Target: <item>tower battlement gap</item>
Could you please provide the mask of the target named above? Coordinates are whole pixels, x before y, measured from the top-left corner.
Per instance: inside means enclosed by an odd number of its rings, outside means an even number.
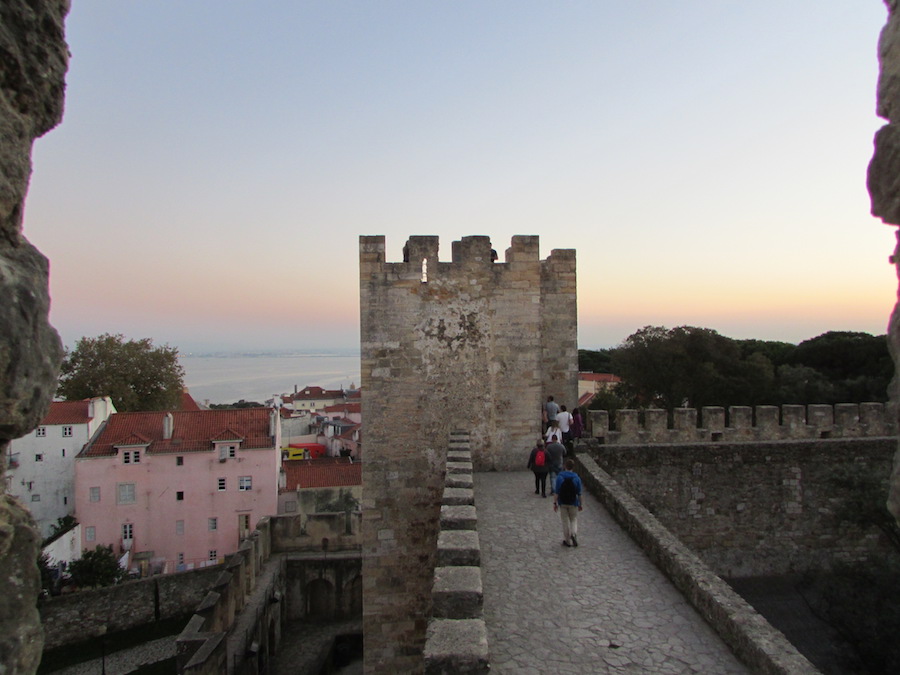
[[[361,375],[363,391],[362,413],[366,422],[365,457],[363,470],[363,592],[366,672],[414,672],[422,669],[422,649],[431,608],[431,588],[449,435],[456,429],[469,431],[475,471],[519,469],[539,436],[541,402],[549,395],[570,407],[577,402],[577,327],[576,258],[574,249],[554,249],[545,260],[540,260],[538,236],[514,236],[500,263],[488,236],[468,236],[452,243],[452,262],[440,262],[438,236],[411,236],[406,243],[402,262],[385,262],[385,236],[360,236]]]

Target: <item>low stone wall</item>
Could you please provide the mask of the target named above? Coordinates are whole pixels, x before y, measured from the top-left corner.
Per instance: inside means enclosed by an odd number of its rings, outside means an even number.
[[[860,525],[861,498],[880,490],[882,496],[872,496],[873,505],[884,501],[896,442],[894,438],[846,439],[743,443],[607,446],[590,440],[581,445],[616,481],[720,575],[726,577],[778,575],[831,568],[837,561],[852,561],[885,554],[890,545],[877,527]]]
[[[484,675],[490,671],[486,625],[483,618],[483,588],[480,564],[480,542],[477,531],[477,514],[474,499],[473,465],[467,432],[452,432],[448,455],[437,549],[437,559],[432,590],[432,617],[428,624],[424,655],[424,672],[428,675],[439,675],[450,673],[457,675]]]
[[[176,641],[178,672],[196,675],[213,675],[263,672],[278,648],[284,619],[285,565],[283,555],[272,556],[270,522],[267,516],[259,521],[251,537],[243,541],[238,552],[227,557],[224,565],[219,567],[219,574],[198,606],[194,615]]]
[[[645,508],[619,485],[588,456],[583,453],[576,458],[577,470],[587,489],[599,499],[610,513],[732,649],[736,655],[756,673],[793,675],[818,674],[818,670],[790,644],[783,634],[775,629],[667,529]]]
[[[39,608],[42,624],[51,628],[45,631],[45,650],[81,643],[109,633],[121,631],[188,614],[195,609],[221,570],[220,566],[216,566],[167,575],[156,576],[99,589],[82,591],[41,601]]]
[[[590,410],[588,417],[590,435],[605,444],[726,442],[876,437],[897,435],[897,421],[883,403],[862,403],[860,404],[757,406],[707,407],[674,409],[671,418],[666,410],[658,409],[635,410],[625,409],[617,411],[615,429],[611,428],[609,412],[601,410]]]

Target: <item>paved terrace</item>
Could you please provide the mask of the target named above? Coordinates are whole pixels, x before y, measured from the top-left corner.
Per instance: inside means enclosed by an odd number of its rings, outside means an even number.
[[[485,611],[492,673],[685,673],[724,674],[749,672],[728,647],[622,529],[593,495],[585,494],[584,509],[579,515],[579,548],[564,548],[559,517],[552,509],[552,498],[535,495],[532,472],[484,472],[474,475]]]

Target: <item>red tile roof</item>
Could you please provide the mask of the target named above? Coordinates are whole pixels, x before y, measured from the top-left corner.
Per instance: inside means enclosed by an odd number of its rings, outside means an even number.
[[[283,463],[286,476],[286,486],[281,492],[299,489],[314,488],[357,486],[362,484],[362,464],[358,462],[352,462],[347,458],[324,458],[312,460],[288,460]]]
[[[182,392],[181,396],[179,409],[183,411],[198,411],[202,409],[200,407],[194,399],[190,394],[186,387]]]
[[[146,439],[149,444],[148,451],[152,453],[177,453],[214,450],[213,440],[241,440],[240,449],[274,448],[274,438],[269,435],[270,423],[270,411],[266,408],[246,408],[221,410],[133,412],[116,413],[111,416],[95,441],[87,446],[81,455],[89,457],[114,455],[116,446],[129,444],[137,435]],[[173,425],[172,438],[163,439],[164,421],[167,414],[172,414]]]
[[[615,374],[605,373],[579,372],[578,379],[584,381],[589,381],[613,383],[621,382],[621,378]]]
[[[41,425],[86,424],[92,419],[89,414],[90,410],[90,399],[76,401],[53,401],[45,418],[41,421]]]
[[[330,413],[343,412],[344,414],[359,413],[361,412],[361,403],[343,403],[330,406],[326,406],[322,411],[326,413]]]
[[[596,395],[594,392],[587,392],[580,397],[577,404],[578,407],[582,407],[588,405]]]
[[[316,400],[326,398],[343,398],[344,394],[343,390],[326,390],[316,386],[308,386],[290,396],[290,400]]]

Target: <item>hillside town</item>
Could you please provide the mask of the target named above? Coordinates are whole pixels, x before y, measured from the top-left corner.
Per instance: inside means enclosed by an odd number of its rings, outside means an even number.
[[[176,411],[118,412],[109,396],[74,401],[53,401],[46,416],[33,432],[10,443],[6,458],[6,490],[29,507],[44,539],[44,554],[54,574],[65,580],[67,566],[98,546],[113,550],[127,576],[138,577],[188,570],[218,564],[248,537],[260,518],[272,514],[313,512],[323,503],[346,496],[358,505],[361,487],[361,420],[359,388],[329,390],[312,385],[267,401],[264,407],[213,410],[196,402],[185,388]]]

